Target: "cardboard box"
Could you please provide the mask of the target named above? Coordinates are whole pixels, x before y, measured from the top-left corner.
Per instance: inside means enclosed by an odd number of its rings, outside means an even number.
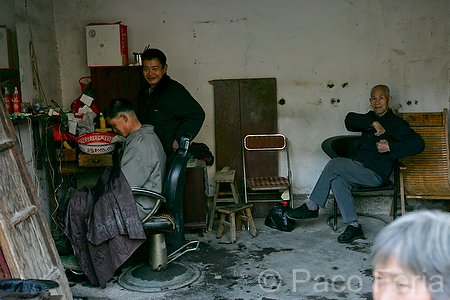
[[[5,27],[0,27],[0,69],[13,69],[14,67],[13,58],[12,47],[11,36],[11,30]]]
[[[118,23],[110,24],[97,24],[91,23],[86,26],[87,57],[88,68],[89,67],[125,66],[128,65],[128,49],[127,30],[127,26]]]

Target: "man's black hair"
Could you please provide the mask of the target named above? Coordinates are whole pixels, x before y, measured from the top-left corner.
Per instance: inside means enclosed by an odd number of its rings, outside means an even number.
[[[167,59],[166,56],[161,50],[153,48],[147,48],[141,55],[141,59],[143,63],[146,60],[151,60],[156,58],[161,64],[162,68],[163,66],[163,69],[166,64]]]
[[[132,103],[126,99],[124,98],[115,98],[106,106],[104,110],[104,114],[105,118],[109,118],[112,119],[116,118],[119,114],[123,112],[135,114],[135,110]]]

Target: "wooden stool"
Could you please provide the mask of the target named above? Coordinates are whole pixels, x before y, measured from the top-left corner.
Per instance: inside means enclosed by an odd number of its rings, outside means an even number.
[[[220,214],[221,212],[220,223],[219,228],[217,234],[217,238],[222,238],[224,230],[224,226],[230,227],[230,237],[231,243],[236,243],[236,227],[239,231],[241,228],[241,221],[243,220],[248,222],[248,226],[253,237],[256,237],[258,234],[252,217],[251,210],[254,204],[239,203],[241,204],[237,204],[220,207],[217,209]],[[227,214],[230,217],[229,222],[225,221]],[[239,214],[236,217],[236,213],[241,213]],[[245,215],[241,214],[245,211]]]
[[[215,213],[217,207],[217,203],[228,203],[232,202],[236,204],[240,202],[239,195],[237,191],[237,188],[235,180],[235,170],[230,170],[229,167],[225,167],[221,170],[216,172],[215,176],[216,188],[213,202],[210,211],[210,215],[209,219],[208,230],[212,230]],[[230,186],[231,192],[227,191],[225,192],[221,192],[220,189],[221,184],[227,184]],[[233,196],[231,197],[220,197],[219,199],[219,195]]]

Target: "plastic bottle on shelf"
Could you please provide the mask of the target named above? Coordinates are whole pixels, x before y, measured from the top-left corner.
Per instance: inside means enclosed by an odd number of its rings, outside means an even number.
[[[100,129],[106,129],[106,122],[103,114],[101,112],[100,115],[100,119],[99,117],[100,123]]]
[[[3,98],[4,100],[9,114],[12,114],[13,112],[13,107],[11,95],[9,92],[7,87],[5,87],[5,95],[4,93]]]
[[[19,88],[15,87],[14,92],[12,98],[13,108],[13,112],[16,113],[21,113],[21,97],[18,91],[18,89]]]
[[[42,108],[41,102],[39,96],[40,95],[36,95],[33,102],[33,108],[37,111]]]

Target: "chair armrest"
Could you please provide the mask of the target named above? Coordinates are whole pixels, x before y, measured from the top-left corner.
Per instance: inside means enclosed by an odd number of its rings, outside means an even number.
[[[336,137],[330,137],[332,138],[328,138],[322,142],[321,146],[323,151],[331,158],[335,158],[339,156],[335,153],[335,152],[332,147],[331,148],[332,143]]]
[[[166,202],[166,198],[162,195],[159,193],[147,189],[141,188],[133,187],[131,188],[133,195],[142,195],[157,199],[157,201],[155,205],[151,211],[140,221],[144,223],[157,212],[161,205]]]
[[[158,199],[162,201],[162,202],[166,202],[166,201],[165,197],[161,194],[144,188],[132,187],[131,189],[133,194],[136,195],[143,195]]]
[[[354,151],[356,144],[361,136],[353,135],[340,135],[336,136],[330,137],[323,141],[321,145],[322,149],[330,158],[345,157],[349,158]]]

